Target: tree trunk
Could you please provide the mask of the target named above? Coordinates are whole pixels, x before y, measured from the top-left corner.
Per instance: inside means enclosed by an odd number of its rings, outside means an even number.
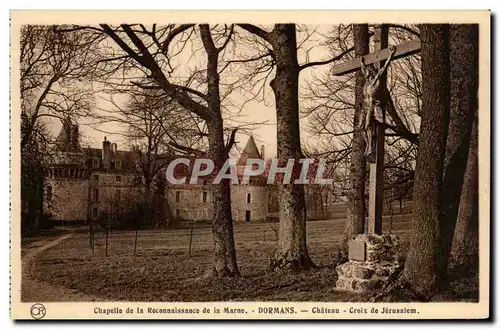
[[[359,70],[356,74],[355,91],[355,102],[353,128],[354,126],[353,141],[353,145],[351,153],[351,158],[349,178],[349,191],[347,203],[347,215],[344,236],[344,240],[340,252],[341,260],[346,260],[348,256],[348,242],[355,236],[364,232],[365,222],[365,188],[366,162],[364,154],[365,144],[362,133],[358,127],[358,124],[363,114],[363,88],[365,81],[363,73]],[[369,53],[369,43],[368,24],[355,24],[354,30],[355,55],[358,57]]]
[[[473,268],[478,266],[478,233],[479,229],[478,214],[478,137],[477,117],[473,125],[471,136],[470,146],[466,171],[465,173],[456,225],[451,252],[452,261],[454,265],[462,266],[468,268]]]
[[[217,276],[240,276],[237,264],[234,237],[231,204],[230,180],[224,178],[219,184],[213,185],[214,209],[212,230],[214,239],[214,266],[213,268]],[[223,132],[223,122],[221,114],[221,106],[219,85],[220,77],[218,71],[218,60],[219,50],[216,48],[212,38],[209,26],[203,23],[200,27],[200,33],[207,56],[208,105],[210,118],[207,123],[208,130],[209,152],[215,165],[215,171],[216,173],[221,169],[228,157],[228,151],[225,146]]]
[[[271,36],[271,40],[276,60],[276,75],[271,84],[275,96],[277,124],[277,155],[281,165],[286,164],[287,159],[294,159],[297,164],[302,155],[300,142],[298,90],[299,82],[299,66],[297,61],[296,38],[295,24],[276,24]],[[314,266],[309,256],[306,241],[306,214],[304,186],[292,183],[299,177],[299,172],[294,170],[290,184],[278,183],[279,215],[279,235],[277,252],[272,267],[292,271],[306,270]]]
[[[214,257],[214,270],[218,276],[239,276],[240,274],[237,266],[231,206],[230,180],[224,178],[219,184],[213,185],[214,209],[212,230],[215,244]],[[214,128],[209,124],[209,148],[215,164],[215,172],[217,173],[222,167],[227,158],[223,137],[221,129]],[[219,123],[222,125],[222,118]]]
[[[444,289],[447,283],[446,274],[451,246],[457,218],[463,180],[469,151],[471,129],[477,107],[478,63],[478,25],[472,24],[455,24],[450,26],[450,88],[451,92],[450,105],[450,120],[449,124],[445,158],[443,183],[441,191],[441,210],[439,220],[439,242],[438,275],[438,285]]]
[[[449,118],[449,81],[450,77],[449,48],[449,26],[445,24],[422,24],[421,29],[422,50],[421,48],[423,101],[419,142],[414,181],[414,213],[412,223],[410,247],[404,270],[404,279],[421,298],[429,298],[435,291],[436,269],[438,254],[438,223],[440,195],[443,173],[443,167]]]

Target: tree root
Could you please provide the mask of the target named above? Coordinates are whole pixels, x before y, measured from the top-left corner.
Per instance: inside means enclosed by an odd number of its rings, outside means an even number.
[[[387,280],[382,287],[381,290],[369,296],[369,302],[379,302],[393,295],[409,293],[410,297],[416,301],[421,302],[428,302],[430,299],[430,297],[421,294],[414,290],[410,283],[406,281],[403,274],[404,266],[404,260],[395,270]]]
[[[212,268],[211,272],[211,276],[214,277],[221,278],[236,277],[240,277],[241,275],[239,271],[230,271],[228,267],[224,267],[223,269],[218,271],[214,268]]]
[[[312,261],[308,255],[301,255],[297,257],[289,255],[285,255],[278,258],[271,259],[268,269],[268,272],[275,272],[296,273],[309,270],[317,267]]]

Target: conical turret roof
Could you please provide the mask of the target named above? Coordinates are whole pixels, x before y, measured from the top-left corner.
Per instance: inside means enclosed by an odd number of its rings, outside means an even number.
[[[246,164],[246,160],[249,159],[261,159],[261,156],[254,139],[252,135],[251,135],[248,140],[245,147],[242,152],[237,164],[239,166],[243,166]]]
[[[71,119],[66,118],[63,122],[61,129],[56,139],[56,143],[59,151],[76,152],[81,152],[81,147],[79,141],[79,132],[78,125],[72,123]]]

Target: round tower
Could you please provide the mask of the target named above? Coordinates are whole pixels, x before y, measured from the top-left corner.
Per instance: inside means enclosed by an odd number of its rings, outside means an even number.
[[[263,159],[263,155],[259,152],[253,136],[250,136],[244,149],[243,150],[237,163],[238,176],[240,184],[231,186],[231,194],[233,217],[234,221],[244,221],[248,222],[255,221],[264,221],[267,219],[268,207],[268,189],[266,176],[260,175],[250,177],[248,183],[243,183],[242,177],[245,170],[248,159]]]
[[[88,180],[90,172],[85,165],[85,156],[79,142],[79,136],[78,125],[72,124],[70,120],[65,120],[56,141],[54,152],[54,162],[46,171],[44,187],[44,212],[50,216],[51,220],[66,221],[86,221],[88,212]]]

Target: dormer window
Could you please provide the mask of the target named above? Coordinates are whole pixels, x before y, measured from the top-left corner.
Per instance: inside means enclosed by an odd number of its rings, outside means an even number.
[[[92,162],[92,166],[95,168],[98,168],[99,166],[99,160],[98,158],[94,158]]]

